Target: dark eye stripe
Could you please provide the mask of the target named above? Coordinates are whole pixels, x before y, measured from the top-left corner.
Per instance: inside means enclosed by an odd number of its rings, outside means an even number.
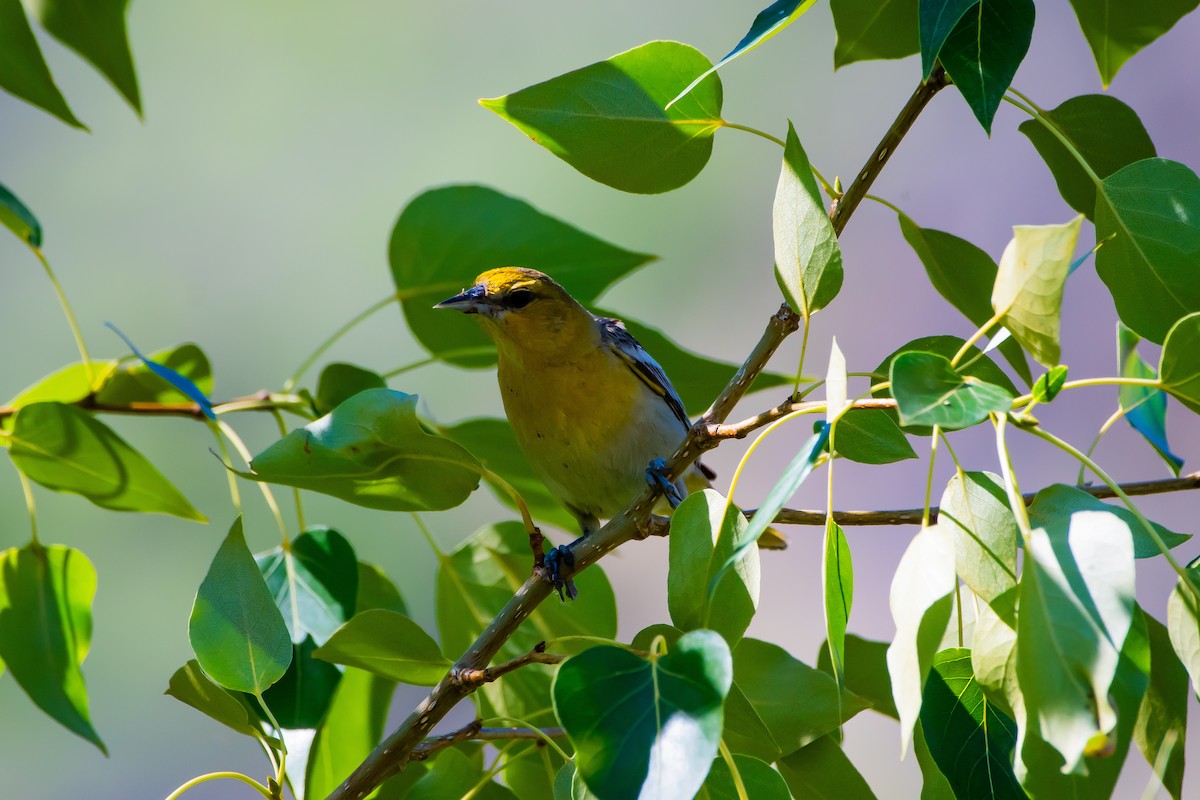
[[[528,289],[518,288],[507,293],[502,300],[502,304],[505,308],[512,309],[520,309],[525,307],[537,298],[534,293]]]

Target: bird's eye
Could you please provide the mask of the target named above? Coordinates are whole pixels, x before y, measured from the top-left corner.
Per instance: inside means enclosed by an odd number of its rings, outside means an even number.
[[[520,309],[525,307],[531,303],[536,297],[534,293],[527,289],[519,288],[511,291],[506,294],[503,301],[504,307],[510,309]]]

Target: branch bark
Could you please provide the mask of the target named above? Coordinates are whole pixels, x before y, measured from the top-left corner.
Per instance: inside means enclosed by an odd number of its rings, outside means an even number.
[[[481,741],[534,740],[541,741],[545,738],[563,738],[566,732],[560,728],[551,728],[537,729],[510,727],[502,728],[482,727],[482,721],[478,719],[453,732],[425,739],[413,749],[410,761],[424,761],[441,750],[459,743],[472,740]]]

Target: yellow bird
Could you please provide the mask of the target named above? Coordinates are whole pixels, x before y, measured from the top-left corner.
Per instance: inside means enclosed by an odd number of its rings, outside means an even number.
[[[663,370],[618,320],[594,316],[547,274],[528,268],[502,267],[478,275],[474,286],[434,306],[476,315],[484,332],[492,339],[498,350],[498,380],[505,411],[521,448],[537,475],[578,521],[584,537],[598,529],[601,520],[616,516],[654,475],[651,462],[669,457],[682,442],[691,424],[679,397]],[[716,475],[697,461],[673,486],[676,502],[690,490],[705,488]],[[761,546],[782,550],[787,541],[770,529],[760,540]]]

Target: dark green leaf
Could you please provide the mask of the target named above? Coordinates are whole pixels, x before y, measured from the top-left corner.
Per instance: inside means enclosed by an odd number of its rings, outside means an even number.
[[[847,691],[839,691],[835,680],[829,675],[800,662],[775,644],[745,637],[734,651],[734,673],[737,686],[759,718],[781,754],[791,753],[836,730],[845,722],[867,707],[863,699]]]
[[[983,326],[992,318],[991,293],[996,281],[997,266],[988,254],[967,240],[942,231],[920,227],[903,213],[898,218],[902,234],[921,261],[934,288],[975,326]],[[1032,378],[1025,356],[1018,342],[1010,339],[999,346],[1001,352],[1024,381],[1031,382]]]
[[[83,124],[74,116],[56,85],[45,62],[21,4],[20,0],[0,0],[0,87],[11,94],[45,110],[73,127],[84,128]],[[22,237],[36,246],[40,245],[27,237]]]
[[[338,630],[315,654],[318,658],[363,669],[392,680],[409,684],[433,686],[446,674],[452,664],[442,653],[437,643],[411,619],[399,613],[382,609],[374,609],[358,614]]]
[[[809,800],[875,800],[874,793],[832,736],[823,736],[807,746],[788,755],[779,761],[779,769],[794,797]]]
[[[440,510],[460,505],[479,484],[480,466],[473,456],[453,441],[424,432],[416,415],[417,396],[384,389],[373,389],[359,393],[327,415],[291,433],[254,458],[251,473],[237,473],[251,479],[321,492],[369,508],[399,511]]]
[[[433,356],[461,367],[488,367],[496,362],[495,347],[476,324],[431,307],[473,283],[478,274],[497,265],[514,264],[546,271],[584,305],[590,305],[609,285],[655,257],[623,250],[543,213],[523,201],[481,186],[450,186],[427,191],[412,200],[400,215],[392,234],[389,250],[391,271],[408,325],[416,338]]]
[[[286,623],[293,643],[300,644],[310,635],[318,647],[324,644],[337,628],[347,621],[355,612],[358,587],[359,566],[352,546],[339,532],[328,528],[316,528],[306,531],[291,542],[286,549],[279,547],[254,557]]]
[[[722,704],[732,682],[733,668],[727,644],[715,632],[700,630],[685,634],[666,655],[642,658],[626,650],[609,646],[595,647],[562,663],[553,683],[554,710],[576,750],[576,766],[588,787],[601,798],[637,797],[642,792],[655,797],[692,797],[699,789],[718,749],[722,728]]]
[[[957,585],[954,538],[948,527],[940,524],[922,529],[912,540],[898,564],[890,589],[890,608],[896,627],[896,635],[887,652],[887,661],[894,699],[901,725],[902,751],[906,749],[920,712],[925,681],[949,621]]]
[[[1055,484],[1040,490],[1036,495],[1028,511],[1030,522],[1034,527],[1048,527],[1054,524],[1055,520],[1078,514],[1089,514],[1098,513],[1114,516],[1129,532],[1132,537],[1135,558],[1151,558],[1160,554],[1160,550],[1134,514],[1123,505],[1106,503],[1075,487],[1059,484]],[[1174,548],[1192,538],[1190,534],[1178,533],[1154,523],[1150,523],[1168,548]]]
[[[696,49],[678,42],[655,41],[505,96],[479,101],[587,177],[626,192],[660,193],[684,186],[702,170],[711,155],[714,132],[724,124],[721,118],[722,91],[718,76],[710,75],[668,109],[664,107],[695,77],[712,66],[706,57]]]
[[[59,41],[76,51],[106,77],[140,115],[141,107],[138,85],[128,41],[125,17],[129,0],[39,0],[33,7],[43,27]]]
[[[735,755],[733,759],[747,800],[791,800],[791,795],[783,777],[767,763],[748,755]],[[733,775],[724,758],[716,758],[712,764],[704,785],[696,796],[696,800],[740,800],[741,796],[734,781]]]
[[[42,232],[40,223],[28,208],[13,194],[4,185],[0,184],[0,223],[11,230],[16,236],[34,247],[40,247],[42,243]]]
[[[842,255],[838,241],[805,152],[790,121],[782,169],[776,191],[773,210],[773,226],[776,280],[789,304],[806,318],[830,303],[840,290],[843,279]]]
[[[766,762],[774,762],[784,754],[783,748],[775,741],[755,706],[735,682],[731,687],[724,706],[724,724],[723,739],[731,752],[750,755]],[[836,691],[835,685],[830,691]]]
[[[1160,358],[1159,377],[1163,388],[1194,412],[1200,414],[1200,311],[1180,319],[1171,329],[1164,343]]]
[[[919,5],[919,43],[922,60],[922,74],[924,79],[928,79],[947,39],[966,13],[978,5],[979,0],[923,0]]]
[[[1028,539],[1020,582],[1020,613],[1017,620],[1017,674],[1024,700],[1027,731],[1023,736],[1041,739],[1055,748],[1064,760],[1064,772],[1076,772],[1086,753],[1094,752],[1096,737],[1104,738],[1116,725],[1118,715],[1110,697],[1120,657],[1119,643],[1124,642],[1133,617],[1134,549],[1129,526],[1117,515],[1101,511],[1066,511],[1041,518]]]
[[[915,755],[922,775],[922,788],[919,800],[957,800],[948,780],[941,772],[929,751],[922,726],[919,721],[914,730],[913,742]]]
[[[853,602],[854,576],[850,549],[842,528],[830,517],[826,521],[822,575],[827,642],[831,661],[832,673],[840,688],[847,686],[845,675],[845,647],[846,629]]]
[[[554,800],[554,783],[559,772],[568,763],[552,749],[546,746],[544,742],[518,742],[510,743],[506,751],[503,773],[504,784],[521,800]],[[560,746],[569,747],[564,740],[560,740]]]
[[[1180,800],[1182,795],[1189,686],[1188,673],[1173,651],[1166,626],[1143,611],[1149,641],[1151,670],[1147,689],[1142,701],[1133,735],[1139,748],[1156,772],[1174,800]],[[1160,773],[1159,759],[1164,762]]]
[[[1135,54],[1169,30],[1182,17],[1197,7],[1197,0],[1155,0],[1151,2],[1131,4],[1111,2],[1107,0],[1071,0],[1082,29],[1094,56],[1103,85],[1107,87],[1123,64]]]
[[[1056,127],[1096,175],[1102,179],[1133,162],[1154,157],[1156,152],[1152,141],[1134,110],[1111,95],[1090,94],[1070,98],[1055,108],[1041,112],[1042,116]],[[1055,134],[1035,118],[1019,124],[1019,131],[1027,136],[1051,171],[1060,193],[1069,206],[1094,221],[1097,185],[1085,169]]]
[[[407,800],[446,800],[467,796],[475,787],[482,777],[482,768],[457,748],[447,748],[438,754],[427,773],[402,796]],[[486,783],[483,788],[471,796],[480,800],[517,800],[512,793],[495,783]]]
[[[918,457],[892,416],[883,409],[850,409],[837,423],[833,439],[835,453],[852,461],[868,464],[885,464]]]
[[[1054,367],[1039,377],[1032,388],[1033,398],[1039,402],[1048,403],[1055,399],[1065,383],[1069,369],[1066,365],[1060,365]]]
[[[831,0],[830,5],[837,34],[834,56],[835,69],[857,61],[902,58],[920,51],[918,24],[918,0]]]
[[[963,648],[944,650],[936,655],[925,688],[920,718],[928,749],[959,800],[978,798],[1027,798],[1013,772],[1012,758],[1017,736],[1016,726],[1012,719],[988,702],[972,673],[970,651]]]
[[[14,462],[29,478],[50,489],[82,495],[98,506],[114,510],[162,513],[202,522],[207,521],[170,482],[148,461],[108,427],[83,411],[62,403],[40,402],[22,407],[15,416],[8,450]]]
[[[107,749],[90,722],[86,689],[80,667],[89,650],[92,631],[91,607],[96,588],[96,573],[91,563],[82,552],[63,546],[46,547],[33,543],[19,549],[10,549],[0,554],[0,659],[32,701],[48,715],[68,729],[92,743],[107,755]]]
[[[305,785],[307,797],[324,798],[334,791],[367,756],[381,738],[394,686],[392,682],[358,669],[347,668],[343,674],[326,714],[309,750]],[[402,774],[406,775],[415,768],[421,769],[420,763],[410,763]]]
[[[189,638],[200,665],[211,678],[227,689],[255,694],[260,693],[283,676],[292,658],[292,645],[286,624],[245,542],[240,516],[233,524],[199,588],[189,621]]]
[[[993,119],[1003,97],[1028,50],[1034,25],[1035,10],[1033,0],[981,0],[962,15],[941,49],[939,59],[986,132],[990,133]]]
[[[160,403],[178,402],[183,398],[192,399],[154,373],[145,362],[132,363],[115,370],[111,376],[101,382],[95,398],[99,404],[126,406],[137,402]],[[189,343],[151,353],[147,358],[152,362],[167,368],[189,381],[202,396],[212,395],[213,381],[210,364],[205,354],[197,345]]]
[[[597,800],[596,795],[592,794],[578,774],[573,762],[566,762],[555,777],[553,800]]]
[[[668,607],[674,625],[684,631],[706,628],[719,632],[732,647],[736,646],[757,610],[759,594],[759,556],[757,547],[747,548],[733,570],[727,571],[712,593],[707,592],[710,582],[741,541],[749,524],[739,510],[714,490],[706,489],[689,495],[671,516],[670,552],[668,580]]]
[[[873,372],[874,378],[879,381],[887,380],[890,373],[892,361],[903,352],[926,352],[940,355],[948,360],[953,358],[964,343],[963,339],[952,336],[939,335],[920,338],[907,343],[889,355]],[[978,349],[971,347],[960,362],[961,375],[974,377],[980,380],[1003,388],[1014,396],[1020,394],[1010,379],[987,355],[981,354]],[[887,398],[892,395],[888,390],[875,395]],[[920,435],[928,435],[930,429],[926,428]],[[913,429],[906,433],[915,433]]]
[[[1135,162],[1106,177],[1100,184],[1095,217],[1097,242],[1111,238],[1096,253],[1096,270],[1113,296],[1120,320],[1146,339],[1161,344],[1175,321],[1200,309],[1200,194],[1200,178],[1185,165],[1158,157]]]
[[[997,475],[986,472],[957,473],[949,482],[942,496],[938,517],[938,525],[952,531],[955,539],[956,573],[975,594],[988,604],[1017,586],[1017,552],[1018,526],[1010,508],[1002,479]]]
[[[868,702],[871,709],[890,717],[899,719],[894,701],[886,659],[887,642],[866,640],[853,634],[847,634],[845,640],[845,688],[849,691]],[[820,647],[817,659],[817,669],[832,675],[832,669],[827,642]]]
[[[318,413],[327,414],[343,402],[358,393],[369,389],[386,388],[386,382],[381,376],[374,372],[352,364],[335,362],[328,365],[323,369],[318,380],[315,402]]]
[[[1126,420],[1154,449],[1177,478],[1184,460],[1172,452],[1167,438],[1165,421],[1167,402],[1166,395],[1159,389],[1150,386],[1120,385],[1118,389],[1120,408],[1125,411]],[[1121,377],[1143,380],[1157,380],[1157,372],[1138,354],[1136,347],[1141,338],[1118,320],[1117,325],[1117,343],[1118,369]]]
[[[263,692],[263,700],[283,729],[316,729],[324,718],[329,708],[342,676],[341,670],[332,664],[315,658],[316,645],[311,636],[306,636],[301,643],[293,644],[293,653],[291,661],[282,677]],[[306,770],[305,764],[292,762],[289,766],[303,774]]]
[[[896,400],[901,425],[938,425],[948,431],[972,426],[988,418],[989,414],[1006,412],[1011,408],[1013,397],[1005,388],[956,372],[949,359],[931,352],[903,352],[892,361],[890,369],[891,391]]]
[[[71,364],[45,377],[25,389],[7,404],[16,408],[39,402],[56,402],[74,404],[89,396],[92,392],[92,380],[102,386],[113,376],[118,367],[118,361],[91,361],[91,379],[88,370],[83,362]]]
[[[249,706],[242,695],[234,695],[212,681],[202,671],[198,662],[193,659],[173,673],[165,694],[173,697],[237,732],[254,738],[261,734],[255,711]]]
[[[688,411],[695,414],[701,413],[726,386],[737,370],[739,365],[713,360],[685,349],[658,330],[624,316],[596,309],[598,315],[620,317],[627,329],[660,365],[669,377]],[[752,392],[792,383],[795,378],[773,372],[764,371],[753,381]]]

